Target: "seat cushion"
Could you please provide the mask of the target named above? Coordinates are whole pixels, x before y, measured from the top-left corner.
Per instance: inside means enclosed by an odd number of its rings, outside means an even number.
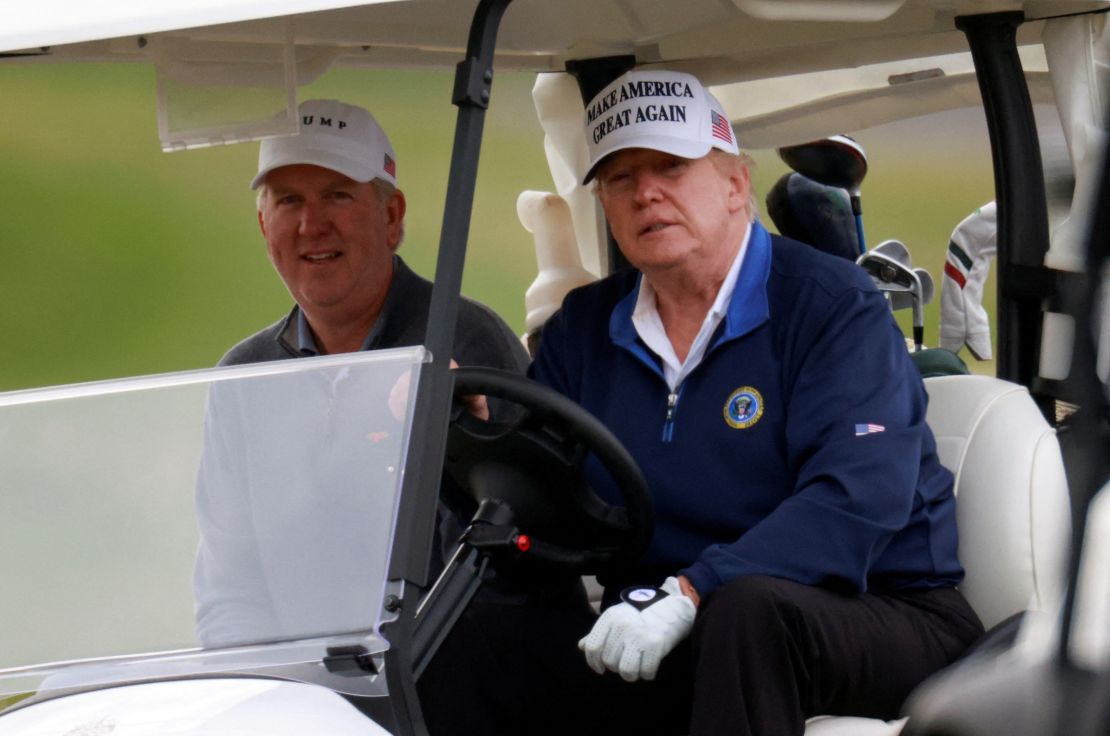
[[[892,721],[844,716],[820,716],[806,720],[805,736],[895,736],[900,733],[906,722],[905,718]]]
[[[1055,431],[1048,425],[1025,388],[993,377],[966,375],[929,378],[924,381],[929,395],[927,420],[934,433],[941,462],[955,473],[959,532],[959,557],[967,572],[961,591],[988,628],[1023,609],[1044,610],[1060,592],[1070,529],[1070,513],[1066,477]]]
[[[1021,610],[1049,610],[1062,590],[1070,529],[1070,511],[1066,479],[1057,438],[1024,387],[991,377],[970,375],[950,375],[924,379],[929,398],[927,420],[935,436],[940,461],[954,473],[959,533],[959,557],[967,572],[961,590],[988,629]],[[906,719],[889,722],[865,718],[821,716],[807,721],[806,736],[893,736],[901,731]]]

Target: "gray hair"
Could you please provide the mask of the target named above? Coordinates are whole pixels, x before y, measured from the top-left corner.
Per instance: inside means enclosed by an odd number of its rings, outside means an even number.
[[[370,183],[372,184],[377,194],[379,203],[383,210],[389,200],[397,191],[396,186],[382,179],[373,179]],[[403,219],[399,231],[397,243],[393,250],[396,251],[400,247],[404,240],[405,230]]]

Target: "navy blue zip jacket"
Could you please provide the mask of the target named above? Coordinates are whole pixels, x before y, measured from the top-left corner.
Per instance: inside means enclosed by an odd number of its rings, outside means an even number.
[[[886,591],[953,586],[960,581],[952,474],[939,463],[932,434],[925,422],[926,394],[885,300],[858,266],[797,242],[773,236],[755,222],[731,302],[702,362],[671,395],[658,359],[638,337],[631,320],[641,277],[631,269],[571,292],[544,329],[542,346],[529,374],[583,405],[605,423],[631,452],[648,478],[656,511],[656,532],[639,568],[621,580],[602,580],[608,586],[655,582],[670,574],[685,573],[703,597],[737,575],[766,575],[853,592]],[[600,467],[590,466],[587,478],[601,497],[617,503],[621,497]]]

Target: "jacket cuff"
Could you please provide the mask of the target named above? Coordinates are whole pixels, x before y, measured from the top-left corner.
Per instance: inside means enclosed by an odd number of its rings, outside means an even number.
[[[704,600],[709,594],[723,583],[719,576],[709,566],[699,561],[686,568],[679,571],[678,574],[683,575],[688,578],[693,586],[696,590],[700,598]]]

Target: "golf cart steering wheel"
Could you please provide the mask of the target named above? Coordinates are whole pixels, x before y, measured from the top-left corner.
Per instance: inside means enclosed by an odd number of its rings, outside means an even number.
[[[582,573],[598,573],[638,559],[652,538],[654,514],[646,480],[634,459],[612,433],[589,412],[556,391],[521,376],[490,368],[458,368],[454,370],[456,406],[448,433],[445,469],[464,494],[482,506],[498,508],[498,528],[512,531],[512,544],[503,545],[510,553],[499,557],[518,563],[538,562]],[[480,394],[517,405],[516,416],[506,422],[479,420],[461,407],[457,397]],[[598,497],[585,481],[584,464],[592,454],[615,482],[625,506],[610,505]]]

